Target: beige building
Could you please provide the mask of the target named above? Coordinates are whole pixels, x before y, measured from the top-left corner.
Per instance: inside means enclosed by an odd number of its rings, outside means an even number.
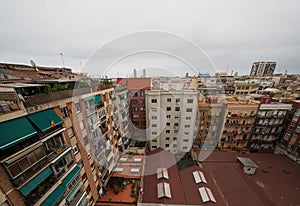
[[[118,149],[114,145],[115,141],[114,137],[115,133],[111,125],[113,125],[112,114],[110,107],[111,103],[111,94],[114,90],[112,86],[94,87],[92,93],[89,87],[73,90],[67,90],[45,94],[40,94],[23,97],[15,92],[23,91],[21,86],[33,89],[42,86],[35,84],[15,84],[1,90],[1,103],[5,110],[1,109],[1,129],[7,137],[2,139],[1,146],[1,165],[0,169],[1,175],[0,187],[3,192],[3,202],[9,205],[94,205],[102,192],[102,186],[107,183],[118,157]],[[12,130],[17,125],[18,130]]]
[[[240,151],[247,150],[248,141],[250,136],[251,130],[254,124],[256,114],[258,109],[259,103],[258,101],[249,100],[242,100],[228,99],[226,102],[225,115],[222,132],[220,140],[218,146],[221,149],[225,149],[236,150]]]
[[[253,94],[257,94],[259,89],[260,83],[258,80],[252,79],[248,79],[250,80],[236,80],[234,84],[235,92],[234,90],[234,95],[242,96],[247,95]]]

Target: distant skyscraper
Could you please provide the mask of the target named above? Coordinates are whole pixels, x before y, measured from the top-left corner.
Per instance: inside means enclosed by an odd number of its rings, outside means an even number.
[[[146,75],[146,69],[143,69],[143,76],[145,79]]]
[[[277,63],[275,62],[268,62],[264,61],[260,61],[258,62],[254,62],[252,66],[252,68],[250,74],[252,76],[264,76],[269,75],[274,73],[276,66]]]
[[[137,72],[135,68],[133,71],[134,78],[137,78]]]

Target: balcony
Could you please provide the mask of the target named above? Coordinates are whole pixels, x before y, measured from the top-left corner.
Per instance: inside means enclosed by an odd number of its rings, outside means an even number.
[[[64,165],[63,165],[59,167],[55,167],[57,168],[57,172],[55,176],[56,176],[57,179],[59,179],[70,170],[70,169],[75,163],[73,159],[72,160]]]
[[[51,147],[46,151],[47,157],[48,162],[50,162],[62,153],[63,151],[69,147],[67,144],[62,144],[64,145],[58,145],[54,147]]]
[[[81,189],[80,189],[75,196],[70,202],[68,201],[66,202],[66,206],[70,206],[77,205],[75,204],[79,202],[80,199],[81,201],[83,194],[84,196],[85,191]]]

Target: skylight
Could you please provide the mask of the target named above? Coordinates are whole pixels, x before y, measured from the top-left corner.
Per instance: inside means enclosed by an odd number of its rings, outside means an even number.
[[[194,171],[193,173],[194,179],[196,183],[197,184],[202,182],[207,183],[206,179],[203,173],[204,172],[198,171]]]
[[[134,158],[134,162],[141,162],[142,158]]]
[[[121,157],[120,160],[121,161],[125,162],[129,159],[125,157]]]
[[[211,201],[215,203],[216,203],[216,201],[210,189],[206,187],[201,187],[200,189],[199,187],[199,192],[203,202],[205,203],[206,202]]]
[[[158,198],[166,197],[171,198],[170,184],[169,183],[161,182],[163,183],[158,183],[157,186]]]
[[[123,168],[118,168],[118,167],[113,170],[116,172],[123,172]]]
[[[164,178],[169,179],[168,172],[166,168],[157,168],[157,179]]]
[[[141,170],[138,168],[131,168],[131,172],[133,173],[137,173]]]

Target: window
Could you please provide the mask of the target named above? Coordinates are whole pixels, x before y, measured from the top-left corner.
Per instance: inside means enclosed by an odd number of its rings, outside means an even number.
[[[152,118],[151,116],[152,120],[156,120],[157,118],[157,116],[152,116]]]
[[[79,151],[77,145],[74,145],[73,148],[74,155],[78,153]]]
[[[166,126],[170,126],[170,122],[168,122],[167,121]]]
[[[153,130],[152,135],[157,135],[157,133],[158,132],[154,131]]]
[[[157,103],[157,99],[151,99],[151,103]]]
[[[167,142],[169,140],[171,139],[168,137],[166,137]]]
[[[86,189],[86,193],[89,194],[91,190],[90,186],[88,185]]]
[[[188,108],[187,107],[186,112],[192,112],[192,108]]]
[[[169,119],[171,118],[171,115],[166,115],[166,118]]]
[[[144,111],[146,109],[144,107],[140,107],[140,111]]]
[[[178,130],[174,130],[174,134],[178,134]]]
[[[187,146],[185,146],[184,145],[183,150],[187,150]]]
[[[180,111],[180,107],[175,107],[175,111]]]
[[[139,107],[132,107],[133,111],[137,111],[135,112],[139,111],[138,108]]]
[[[62,111],[63,118],[65,118],[69,116],[69,113],[67,107],[63,107],[65,108],[61,108],[61,113]]]
[[[157,142],[157,140],[155,139],[153,139],[152,142]]]
[[[184,132],[185,135],[189,135],[189,132]]]
[[[67,129],[68,136],[70,137],[70,138],[74,136],[74,133],[72,127],[71,127]]]
[[[177,137],[173,137],[173,141],[176,141],[177,139]]]
[[[144,90],[143,92],[142,90],[140,93],[140,96],[144,96],[145,94]]]
[[[82,182],[85,182],[87,180],[87,176],[85,172],[82,176]]]
[[[95,166],[93,162],[90,166],[91,170],[93,171],[95,168]]]
[[[178,127],[179,124],[178,123],[174,123],[174,127]]]
[[[167,107],[166,110],[167,111],[171,111],[171,107]]]
[[[186,124],[188,125],[185,125],[185,128],[190,128],[190,125]]]
[[[180,103],[180,99],[178,98],[176,98],[176,103]]]
[[[156,146],[152,146],[152,149],[156,149],[158,147]]]
[[[166,133],[169,134],[170,132],[170,130],[166,130]]]
[[[175,119],[179,119],[179,115],[178,117],[176,114]]]
[[[191,117],[186,117],[186,120],[191,120]]]
[[[85,147],[88,143],[88,137],[86,135],[83,139],[84,141],[84,142]]]
[[[80,125],[80,129],[83,130],[85,128],[83,122],[84,121],[80,121],[79,123]]]
[[[183,139],[183,142],[189,142],[189,140],[187,139]]]
[[[193,99],[187,99],[187,103],[193,103]]]
[[[153,124],[150,126],[154,127],[157,127],[157,124]]]
[[[165,147],[169,147],[169,144],[165,144]]]
[[[81,110],[80,109],[80,104],[79,103],[75,103],[76,114],[77,112],[78,114]]]
[[[171,98],[167,98],[167,102],[171,102]]]
[[[177,144],[173,144],[173,148],[177,148]]]

